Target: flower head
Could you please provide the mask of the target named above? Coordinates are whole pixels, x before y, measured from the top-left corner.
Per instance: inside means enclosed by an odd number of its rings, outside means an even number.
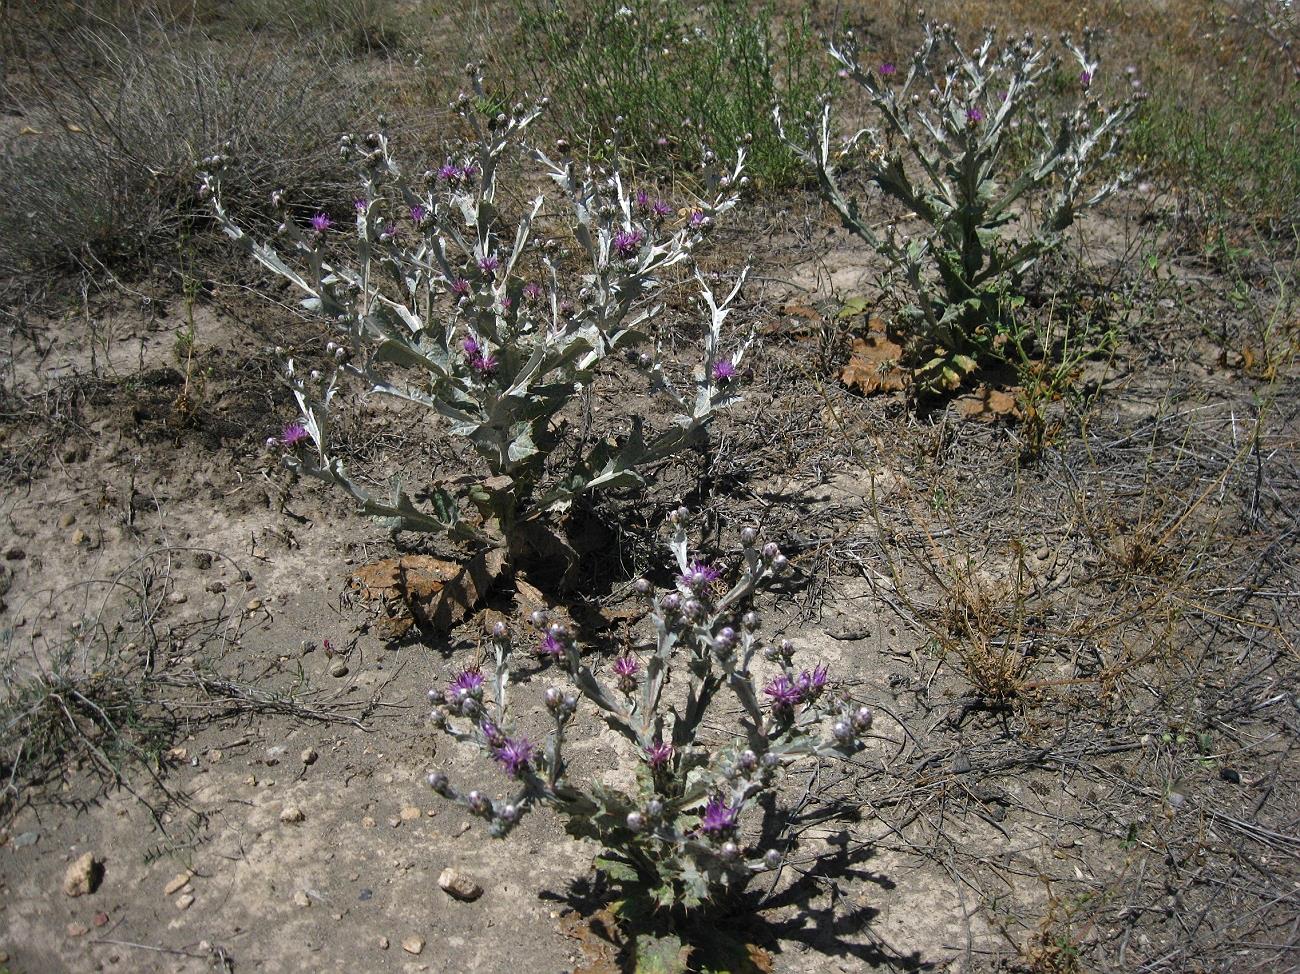
[[[709,219],[705,213],[699,209],[693,209],[688,218],[688,224],[691,229],[702,229],[708,225]]]
[[[615,234],[612,241],[614,248],[623,259],[630,259],[636,255],[645,239],[645,234],[641,229],[637,229],[620,231]]]
[[[478,341],[472,337],[466,337],[461,343],[461,348],[467,359],[472,361],[481,355],[482,351],[482,347]]]
[[[618,688],[625,693],[631,693],[637,686],[640,667],[638,659],[629,653],[625,654],[615,659],[612,667],[617,679]]]
[[[309,438],[309,434],[304,425],[300,422],[292,422],[284,427],[281,436],[280,441],[284,446],[293,447],[305,441]]]
[[[417,204],[411,206],[409,210],[410,217],[413,223],[418,224],[422,222],[427,214],[426,208],[421,205]]]
[[[524,298],[530,301],[535,301],[540,299],[544,293],[543,289],[537,282],[529,282],[523,287],[522,292]]]
[[[477,261],[477,265],[480,271],[487,275],[492,275],[500,266],[500,260],[494,255],[487,255]]]
[[[323,212],[318,212],[311,217],[310,224],[313,230],[319,233],[323,233],[330,229],[333,223],[329,215]]]
[[[656,738],[653,744],[646,748],[644,752],[645,758],[650,767],[656,771],[667,766],[674,756],[674,746]]]
[[[543,637],[539,643],[536,652],[541,656],[559,659],[565,655],[567,647],[563,638],[554,633],[548,632]]]
[[[975,124],[980,122],[983,120],[984,116],[981,110],[977,107],[972,107],[966,111],[966,119],[969,124]]]
[[[657,218],[662,219],[672,214],[673,210],[672,206],[664,200],[656,200],[651,207],[651,213]]]
[[[491,718],[485,716],[480,722],[478,727],[491,747],[500,747],[504,744],[506,739],[499,727]]]
[[[691,562],[686,571],[679,576],[678,580],[680,585],[689,590],[697,593],[707,588],[721,578],[721,570],[702,561],[696,560]]]
[[[495,373],[499,366],[499,361],[496,355],[492,353],[481,354],[469,360],[470,367],[482,375],[490,375]]]
[[[493,749],[492,754],[493,758],[498,761],[509,776],[517,777],[524,772],[530,770],[532,762],[535,758],[536,753],[534,745],[526,738],[503,738],[501,744]]]
[[[648,210],[652,205],[650,195],[644,190],[638,190],[635,194],[634,198],[635,204],[639,209]]]
[[[764,689],[764,694],[769,697],[774,711],[780,713],[787,713],[795,706],[802,702],[804,698],[804,692],[797,683],[792,683],[790,679],[783,674],[773,679]]]
[[[723,384],[727,383],[734,379],[737,374],[734,362],[728,358],[723,358],[716,361],[712,368],[712,378],[716,383]]]
[[[708,802],[702,814],[700,830],[709,836],[720,836],[730,833],[736,826],[739,814],[739,807],[730,805],[723,797],[718,796]]]
[[[795,683],[796,687],[805,699],[815,700],[826,688],[829,670],[827,664],[819,664],[811,671],[805,670],[800,673]]]
[[[883,76],[890,76],[895,74],[897,69],[894,63],[890,62],[883,62],[879,68],[879,73]]]
[[[437,172],[438,179],[453,186],[457,185],[464,179],[465,175],[464,171],[460,167],[450,163],[447,163],[440,167]]]
[[[464,296],[468,294],[470,285],[466,279],[458,277],[452,281],[449,287],[451,292],[458,297]]]
[[[478,666],[463,669],[448,686],[444,696],[449,703],[457,703],[467,698],[481,700],[485,684],[485,679]]]
[[[1080,81],[1083,87],[1088,87],[1091,83],[1093,79],[1093,71],[1085,69],[1080,76]]]
[[[353,202],[354,209],[359,213],[363,213],[366,209],[368,205],[367,201],[363,198],[356,198]]]

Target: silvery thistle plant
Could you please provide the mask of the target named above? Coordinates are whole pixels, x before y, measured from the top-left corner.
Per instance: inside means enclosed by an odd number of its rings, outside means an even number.
[[[780,867],[786,850],[775,821],[775,790],[785,767],[806,756],[849,758],[861,750],[873,713],[831,690],[826,666],[796,669],[790,642],[765,643],[759,635],[760,619],[747,605],[755,590],[786,567],[787,560],[774,543],[761,544],[753,527],[741,531],[742,560],[733,583],[723,589],[724,568],[688,557],[687,511],[674,512],[670,546],[679,574],[674,589],[652,598],[653,645],[629,649],[603,667],[584,658],[568,630],[539,611],[531,621],[543,632],[536,652],[567,672],[571,685],[548,687],[542,697],[552,731],[539,745],[516,723],[510,704],[512,641],[505,623],[497,623],[491,638],[495,662],[490,677],[475,666],[461,671],[445,689],[430,691],[433,724],[458,740],[471,742],[496,761],[507,780],[505,798],[495,799],[484,789],[461,790],[440,770],[428,775],[431,789],[486,821],[493,836],[506,837],[533,806],[548,805],[562,816],[571,835],[596,839],[604,848],[595,864],[633,900],[639,896],[663,907],[696,907],[724,889],[740,890],[755,873]],[[564,756],[566,733],[578,707],[586,702],[635,752],[635,789],[625,791],[571,777]],[[725,743],[706,738],[702,726],[737,704],[740,715],[735,737]],[[764,684],[750,667],[760,656],[776,671]],[[636,589],[649,597],[650,583],[640,580]]]
[[[481,76],[469,66],[476,97],[463,94],[453,106],[474,132],[464,154],[412,180],[403,172],[383,131],[344,140],[343,153],[358,160],[363,191],[355,204],[354,261],[335,263],[323,245],[337,227],[321,212],[304,228],[286,214],[279,234],[297,267],[276,246],[251,239],[228,215],[221,198],[221,156],[211,158],[202,186],[223,229],[259,262],[306,294],[302,305],[333,322],[337,339],[326,346],[338,363],[329,373],[302,373],[289,359],[285,370],[302,416],[278,441],[291,468],[344,489],[366,514],[383,519],[394,529],[442,534],[463,542],[515,547],[524,530],[567,508],[580,493],[640,483],[639,467],[674,454],[708,424],[714,411],[738,400],[738,367],[749,341],[723,349],[722,328],[746,274],[718,297],[697,271],[706,328],[691,388],[679,390],[664,372],[652,333],[665,271],[686,261],[745,183],[743,154],[726,168],[708,152],[703,200],[679,220],[668,205],[626,185],[617,166],[579,171],[561,139],[558,162],[537,149],[530,152],[562,197],[582,269],[564,275],[559,244],[534,239],[534,225],[548,201],[539,195],[516,223],[508,221],[499,209],[500,162],[542,110],[518,105],[509,114],[486,111]],[[445,421],[451,434],[466,438],[484,462],[487,475],[459,478],[428,489],[431,505],[418,508],[395,476],[390,497],[376,496],[351,477],[332,445],[330,411],[342,376],[359,379],[367,390],[420,404]],[[547,482],[546,460],[561,441],[560,411],[595,381],[603,363],[613,355],[625,355],[676,412],[670,427],[650,437],[636,415],[618,445],[600,442]]]
[[[1002,343],[1010,310],[1022,302],[1016,291],[1025,272],[1058,244],[1079,213],[1102,202],[1122,184],[1124,176],[1088,189],[1089,177],[1113,156],[1139,103],[1139,95],[1105,109],[1095,94],[1099,66],[1093,31],[1085,29],[1081,46],[1063,34],[1061,41],[1078,71],[1072,77],[1074,107],[1056,115],[1046,111],[1044,86],[1063,67],[1050,42],[1027,34],[1000,47],[991,28],[973,51],[963,47],[951,26],[924,22],[924,39],[907,65],[863,66],[852,33],[843,45],[830,47],[842,78],[851,79],[866,96],[881,128],[866,127],[839,143],[833,136],[829,98],[818,119],[809,119],[803,141],[781,134],[817,176],[822,195],[838,213],[845,228],[877,250],[904,278],[915,301],[907,314],[919,327],[914,376],[922,390],[953,389]],[[841,166],[861,167],[865,177],[922,223],[915,236],[900,234],[892,223],[880,229],[865,218],[841,182]],[[1013,169],[1012,145],[1028,142],[1029,161]]]

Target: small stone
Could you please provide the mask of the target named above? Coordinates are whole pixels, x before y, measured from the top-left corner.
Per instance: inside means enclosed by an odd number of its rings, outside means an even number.
[[[349,669],[346,663],[341,660],[335,660],[331,665],[329,669],[329,673],[332,677],[341,678],[347,676]]]
[[[226,588],[225,584],[219,580],[214,580],[206,585],[206,590],[211,593],[218,594],[225,592]]]
[[[264,756],[263,761],[267,766],[275,766],[283,759],[287,752],[287,748],[282,745],[276,745],[267,749]]]
[[[99,912],[94,915],[92,922],[95,927],[100,928],[108,924],[110,918],[108,914],[104,912]]]
[[[300,890],[294,893],[293,900],[297,906],[305,908],[311,906],[311,899],[305,891]]]
[[[167,601],[172,604],[183,604],[188,601],[188,597],[184,592],[174,591],[167,596]]]
[[[193,874],[189,871],[180,872],[168,882],[164,888],[164,895],[170,896],[178,892],[190,882]]]
[[[79,528],[74,531],[70,537],[70,543],[75,546],[79,546],[85,544],[88,540],[88,536],[84,530]]]
[[[14,561],[18,560],[22,560],[26,558],[26,554],[25,550],[17,546],[10,546],[5,552],[4,557],[8,560]]]
[[[438,884],[441,889],[452,897],[465,902],[471,902],[479,898],[483,892],[483,888],[471,878],[460,873],[453,868],[447,867],[438,878]]]
[[[410,954],[417,955],[421,954],[425,944],[424,939],[417,936],[413,936],[407,938],[402,941],[402,946],[403,950]]]
[[[76,521],[76,516],[72,513],[65,513],[60,518],[58,523],[60,528],[67,528],[73,526]]]
[[[183,911],[187,910],[195,901],[194,895],[190,894],[183,894],[176,899],[175,904],[178,910]]]
[[[263,607],[263,603],[261,599],[254,598],[248,602],[246,607],[249,612],[254,612],[259,610]]]
[[[213,555],[209,552],[196,552],[193,557],[193,563],[196,568],[200,570],[206,570],[210,569],[213,563]]]
[[[301,752],[300,757],[302,764],[308,766],[313,765],[317,761],[319,756],[317,751],[312,748],[307,748]]]
[[[390,940],[386,937],[382,936],[378,938],[378,946],[380,950],[388,950],[390,946]]]
[[[296,806],[289,805],[285,807],[280,814],[280,821],[285,824],[297,824],[305,821],[305,816],[301,809]]]
[[[66,928],[68,936],[73,937],[79,937],[84,935],[89,932],[89,928],[79,923],[73,922],[68,924]]]
[[[87,852],[70,864],[65,873],[63,889],[67,896],[76,897],[93,893],[98,888],[103,871],[102,864],[97,861],[92,853]]]
[[[390,817],[388,820],[388,824],[393,828],[399,827],[402,823],[402,819],[395,817]]]
[[[412,806],[407,806],[402,809],[400,813],[401,820],[406,821],[411,821],[419,819],[421,815],[420,808]]]
[[[36,844],[40,837],[40,833],[35,831],[26,831],[17,835],[13,838],[12,843],[16,848],[21,848],[31,846]]]
[[[167,758],[174,761],[183,762],[187,760],[189,756],[187,747],[177,746],[169,749],[166,754]]]
[[[362,828],[375,828],[377,823],[373,817],[365,816],[361,821]]]

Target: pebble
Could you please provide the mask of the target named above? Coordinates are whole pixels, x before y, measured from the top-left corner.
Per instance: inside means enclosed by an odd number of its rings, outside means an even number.
[[[280,814],[280,822],[287,824],[296,824],[305,821],[305,816],[301,809],[296,806],[291,805],[284,808]]]
[[[307,748],[301,752],[300,757],[302,764],[308,766],[312,765],[318,760],[319,754],[314,748]]]
[[[61,528],[67,528],[73,526],[76,521],[76,516],[72,513],[66,513],[61,516],[58,523]]]
[[[79,937],[84,935],[89,932],[89,928],[79,923],[73,922],[68,924],[66,929],[69,937]]]
[[[200,570],[205,570],[210,569],[213,563],[213,555],[209,552],[196,552],[193,557],[193,563],[196,568]]]
[[[375,828],[377,823],[373,817],[369,816],[365,816],[361,821],[362,828]]]
[[[263,603],[261,599],[254,598],[247,603],[246,607],[249,612],[254,612],[261,609],[263,607]]]
[[[181,890],[191,879],[193,874],[189,871],[184,871],[176,875],[173,879],[168,882],[164,888],[164,895],[170,896]]]
[[[419,955],[422,951],[425,945],[424,939],[417,936],[413,936],[407,938],[402,941],[402,949],[408,953],[415,955]]]
[[[5,558],[12,561],[17,560],[22,560],[26,558],[26,554],[25,550],[17,546],[10,546],[5,552]]]
[[[87,852],[70,864],[66,870],[63,885],[63,892],[70,897],[76,897],[93,893],[98,888],[102,867],[91,852]]]
[[[225,584],[218,580],[214,580],[206,586],[207,591],[211,593],[218,594],[225,592],[226,588]]]
[[[460,873],[453,868],[447,867],[439,876],[437,881],[440,888],[452,897],[465,902],[471,902],[479,898],[483,892],[483,888],[471,878]]]
[[[105,926],[109,921],[109,915],[104,912],[99,912],[94,915],[92,922],[95,927],[99,928]]]
[[[382,936],[378,938],[378,946],[380,950],[388,950],[390,946],[390,940],[386,937]]]
[[[167,596],[167,601],[172,604],[182,604],[188,601],[188,597],[184,592],[174,591]]]
[[[347,676],[349,669],[346,663],[341,660],[335,660],[331,665],[329,669],[329,674],[336,678],[341,678]]]
[[[297,906],[306,908],[311,906],[311,899],[305,891],[300,890],[294,893],[293,900]]]
[[[79,528],[74,531],[70,537],[70,543],[75,546],[84,545],[88,540],[88,536],[84,530]]]
[[[402,819],[395,817],[390,817],[388,820],[388,824],[393,828],[399,827],[402,823]]]
[[[407,806],[402,809],[400,813],[401,820],[406,821],[418,820],[421,816],[420,808],[412,806]]]
[[[195,897],[191,894],[183,894],[176,899],[175,904],[178,910],[183,911],[187,910],[195,901]]]

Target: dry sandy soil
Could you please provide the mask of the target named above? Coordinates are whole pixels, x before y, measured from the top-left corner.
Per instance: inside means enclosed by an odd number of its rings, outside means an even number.
[[[766,620],[878,712],[875,740],[857,763],[795,768],[784,795],[812,816],[787,866],[718,923],[754,945],[754,971],[1282,971],[1298,966],[1296,609],[1297,375],[1290,353],[1270,369],[1222,270],[1151,235],[1157,275],[1119,266],[1139,228],[1116,213],[1083,226],[1088,273],[1046,279],[1038,304],[1063,291],[1120,332],[1115,352],[1081,362],[1072,399],[1048,407],[1059,430],[1041,457],[1027,458],[1022,424],[963,420],[950,405],[919,418],[899,397],[860,397],[836,381],[853,323],[822,316],[838,299],[870,291],[871,265],[804,203],[738,230],[714,256],[752,244],[759,267],[741,322],[761,334],[745,402],[718,421],[711,453],[668,468],[647,496],[612,499],[597,511],[622,527],[588,554],[575,590],[554,594],[608,651],[625,636],[595,609],[624,606],[634,577],[664,564],[654,536],[681,498],[704,513],[705,549],[726,560],[739,526],[755,520],[793,556],[795,581],[759,601]],[[336,493],[291,480],[263,444],[293,413],[274,377],[274,346],[322,355],[323,327],[241,287],[213,285],[192,306],[144,283],[11,328],[5,353],[0,629],[10,682],[61,667],[83,679],[106,667],[148,695],[120,735],[154,757],[142,764],[74,704],[75,746],[54,754],[33,738],[24,760],[44,771],[7,794],[0,843],[0,971],[615,971],[619,962],[580,922],[601,905],[588,843],[571,839],[544,809],[502,843],[421,785],[431,767],[500,788],[500,772],[428,728],[424,693],[479,656],[481,617],[448,632],[389,640],[347,583],[355,568],[419,546],[360,519]],[[364,476],[454,468],[463,456],[424,419],[374,402],[348,401],[347,453]],[[577,773],[608,776],[619,750],[588,713],[575,753]],[[1252,297],[1295,335],[1295,311],[1259,269]],[[64,873],[87,851],[103,868],[92,894],[67,896]],[[462,903],[437,886],[447,866],[483,885],[482,897]],[[509,580],[485,604],[524,625]],[[534,703],[551,676],[535,668],[520,693]],[[596,414],[615,415],[618,388],[597,391]],[[192,358],[175,336],[193,323]]]

